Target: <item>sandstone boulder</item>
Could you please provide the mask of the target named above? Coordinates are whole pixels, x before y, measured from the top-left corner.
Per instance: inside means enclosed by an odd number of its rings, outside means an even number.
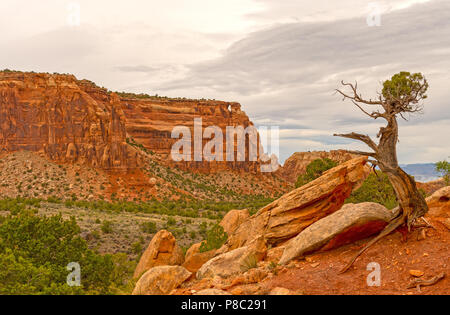
[[[234,232],[230,234],[226,244],[226,250],[220,250],[223,252],[235,249],[244,246],[259,236],[263,236],[270,245],[276,245],[294,237],[310,225],[340,209],[344,203],[345,199],[349,197],[354,187],[360,184],[369,175],[365,166],[367,162],[367,158],[363,157],[359,157],[344,163],[326,172],[319,178],[311,182],[304,186],[294,190],[283,196],[260,210],[254,215],[245,220]]]
[[[180,266],[158,266],[151,269],[144,273],[137,283],[131,295],[167,295],[190,277],[191,273],[184,268]]]
[[[426,199],[429,209],[428,216],[447,218],[450,217],[450,185],[437,191],[431,196]]]
[[[397,210],[389,210],[377,203],[362,203],[358,204],[347,204],[340,210],[318,221],[311,225],[294,238],[287,243],[279,264],[288,264],[292,259],[302,257],[303,255],[319,249],[327,250],[368,237],[381,231],[395,215]]]
[[[200,248],[202,243],[199,243],[192,245],[186,253],[185,260],[182,266],[186,268],[188,270],[193,273],[196,273],[201,267],[204,264],[215,256],[216,250],[212,250],[207,252],[200,253]]]
[[[197,279],[212,278],[218,276],[222,278],[227,278],[238,274],[243,273],[265,258],[267,250],[266,242],[263,237],[257,238],[246,246],[218,255],[207,262],[197,271]]]
[[[250,212],[246,209],[242,210],[232,210],[226,214],[220,223],[220,224],[224,229],[225,232],[229,235],[233,233],[244,221],[250,217]]]
[[[154,236],[149,245],[142,256],[138,264],[134,273],[134,279],[138,278],[145,272],[151,268],[156,266],[171,265],[180,265],[184,262],[184,257],[182,249],[177,245],[175,237],[169,232],[165,230],[161,230]]]

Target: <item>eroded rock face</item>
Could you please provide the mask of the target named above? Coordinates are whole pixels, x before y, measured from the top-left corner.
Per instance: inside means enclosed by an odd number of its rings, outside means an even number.
[[[200,253],[200,248],[202,243],[198,243],[191,246],[186,253],[185,260],[182,266],[186,268],[188,270],[193,273],[196,273],[204,264],[215,256],[216,250],[212,250],[207,252]]]
[[[315,222],[340,209],[344,203],[345,199],[349,197],[354,187],[360,184],[368,175],[365,165],[368,160],[364,157],[359,157],[344,163],[326,172],[319,178],[312,182],[289,193],[258,211],[257,213],[246,220],[230,235],[225,246],[227,250],[232,250],[244,246],[249,242],[261,235],[265,238],[268,244],[276,245],[297,236],[303,230]]]
[[[284,264],[289,263],[292,259],[301,257],[305,254],[318,250],[327,250],[341,246],[368,237],[381,231],[396,214],[395,210],[389,210],[380,204],[367,202],[365,203],[344,205],[340,210],[332,214],[309,226],[298,235],[287,243],[279,263]]]
[[[226,170],[231,170],[256,173],[260,171],[260,162],[248,159],[249,139],[247,135],[246,154],[244,161],[238,161],[237,145],[234,146],[235,161],[226,161],[226,130],[227,126],[247,128],[253,125],[239,103],[214,101],[155,98],[141,99],[120,97],[86,80],[77,80],[73,75],[64,75],[40,73],[0,72],[0,154],[24,150],[43,153],[54,162],[73,162],[78,161],[95,167],[118,170],[136,167],[140,150],[126,144],[127,138],[132,139],[150,151],[160,154],[167,163],[183,169],[196,170],[208,173]],[[194,140],[194,118],[202,118],[203,133],[207,127],[218,126],[223,134],[223,161],[181,162],[173,162],[170,155],[173,144],[178,140],[171,137],[171,133],[176,126],[184,126],[189,128]],[[250,141],[257,146],[260,142],[259,135]],[[212,139],[203,139],[203,146]],[[190,151],[194,154],[194,143]]]
[[[169,265],[181,265],[184,261],[184,257],[182,249],[177,245],[175,237],[169,232],[165,230],[161,230],[154,236],[149,245],[142,256],[135,270],[134,274],[134,278],[138,278],[145,272],[151,268],[156,266]]]
[[[330,152],[324,151],[302,152],[296,152],[286,160],[283,166],[277,172],[278,175],[290,182],[295,183],[299,175],[305,174],[307,166],[312,162],[317,159],[322,159],[327,158],[337,162],[342,163],[357,157],[356,155],[353,155],[344,150],[335,150]]]
[[[204,264],[197,272],[197,279],[212,278],[218,276],[222,278],[227,278],[244,272],[249,268],[254,267],[253,265],[264,259],[267,252],[267,248],[266,243],[263,237],[257,238],[246,246],[218,255]]]
[[[250,217],[250,212],[246,209],[242,210],[232,210],[227,213],[224,217],[220,223],[220,224],[224,229],[225,232],[229,235],[235,232],[235,231],[244,221]]]
[[[24,150],[43,153],[50,159],[57,162],[67,162],[71,163],[77,161],[96,167],[105,169],[124,170],[137,167],[138,162],[138,152],[126,144],[126,133],[125,118],[118,96],[113,93],[109,94],[88,81],[79,81],[74,76],[66,75],[38,74],[13,72],[0,72],[0,154]]]
[[[139,279],[131,295],[168,295],[175,289],[179,286],[191,276],[191,273],[184,268],[180,266],[159,266],[150,269]]]
[[[250,160],[246,157],[244,162],[237,161],[237,144],[234,148],[235,161],[226,161],[226,128],[242,126],[244,129],[253,125],[244,111],[241,110],[241,105],[237,103],[217,101],[172,99],[140,99],[122,98],[122,106],[126,119],[126,128],[129,135],[137,142],[142,144],[149,150],[157,153],[166,158],[167,162],[185,170],[196,170],[207,173],[212,173],[225,170],[232,170],[256,173],[260,171],[259,162]],[[194,143],[191,147],[191,162],[174,162],[171,158],[171,150],[174,143],[179,140],[171,137],[172,132],[176,126],[189,127],[193,143],[194,139],[194,118],[202,118],[202,134],[208,126],[218,126],[223,133],[223,161],[199,162],[194,162]],[[202,148],[209,142],[211,138],[203,140]],[[256,145],[260,141],[256,139]],[[248,143],[246,152],[248,155]]]
[[[431,196],[426,199],[429,209],[428,215],[436,217],[443,217],[450,218],[450,185],[437,191]]]

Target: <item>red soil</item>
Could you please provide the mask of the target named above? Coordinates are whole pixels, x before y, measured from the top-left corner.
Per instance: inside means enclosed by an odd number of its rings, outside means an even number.
[[[337,249],[312,255],[306,260],[297,262],[296,267],[284,269],[276,276],[261,283],[263,291],[268,292],[275,287],[282,287],[295,291],[313,295],[322,294],[342,295],[347,294],[392,295],[406,295],[450,294],[450,265],[449,256],[450,233],[445,227],[436,221],[432,221],[436,229],[428,228],[423,233],[421,229],[416,229],[409,234],[406,243],[402,239],[402,234],[398,232],[392,234],[379,241],[358,258],[353,267],[346,274],[337,274],[343,267],[364,244],[367,240],[344,246]],[[406,289],[413,277],[409,274],[409,270],[420,270],[424,272],[422,279],[429,279],[443,272],[447,273],[446,277],[434,285],[422,287],[420,292],[416,289]],[[367,265],[373,261],[381,265],[381,287],[368,287],[366,279],[372,270],[366,270]],[[426,238],[422,239],[425,232]]]

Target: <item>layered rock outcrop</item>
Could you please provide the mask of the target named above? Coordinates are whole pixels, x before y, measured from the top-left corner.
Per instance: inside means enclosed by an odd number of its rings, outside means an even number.
[[[226,150],[227,143],[226,135],[227,127],[240,127],[244,129],[253,125],[239,103],[215,101],[161,98],[157,97],[141,98],[128,94],[121,97],[102,88],[87,80],[78,80],[72,75],[2,71],[0,75],[0,154],[24,150],[40,152],[55,162],[79,162],[103,169],[127,169],[136,167],[139,161],[138,154],[141,150],[135,147],[142,145],[149,151],[155,152],[161,155],[163,161],[183,169],[196,170],[209,173],[225,170],[232,170],[256,173],[260,171],[259,153],[255,162],[248,157],[251,144],[256,146],[258,154],[260,141],[258,133],[254,138],[246,134],[246,148],[244,161],[239,161],[237,140],[231,143],[234,153],[234,161],[227,161]],[[222,133],[223,149],[223,161],[194,161],[194,119],[202,119],[202,134],[209,126],[218,126]],[[172,139],[171,134],[176,126],[183,126],[189,128],[192,138],[191,152],[192,162],[176,162],[171,159],[171,151],[173,144],[180,139]],[[202,145],[200,149],[216,135],[212,133],[210,138],[201,139]],[[135,141],[136,146],[129,145],[126,141]]]
[[[167,161],[183,169],[194,169],[208,173],[226,170],[234,170],[250,172],[259,172],[259,163],[248,158],[250,142],[259,145],[259,136],[251,141],[252,137],[246,136],[245,161],[238,161],[238,153],[237,140],[234,144],[234,161],[227,161],[226,154],[226,140],[227,127],[241,127],[245,128],[254,126],[245,112],[241,110],[241,105],[233,102],[155,98],[144,99],[122,98],[121,103],[126,119],[126,128],[129,135],[137,142],[141,144],[146,148],[165,157]],[[219,127],[222,133],[223,148],[222,161],[215,161],[203,162],[194,160],[194,119],[201,119],[202,127],[202,135],[207,127],[214,126]],[[184,161],[176,162],[171,159],[171,148],[179,138],[172,138],[172,132],[176,126],[188,127],[191,134],[191,161]],[[212,138],[204,138],[202,142],[201,151]]]
[[[366,202],[366,203],[344,205],[340,210],[326,217],[311,225],[294,238],[288,242],[279,263],[284,265],[295,258],[299,258],[306,254],[320,249],[324,250],[328,250],[368,237],[381,231],[397,214],[397,210],[389,210],[379,204]]]
[[[327,158],[337,162],[342,163],[357,157],[356,155],[353,155],[344,150],[335,150],[330,152],[324,151],[300,152],[295,153],[287,159],[282,167],[277,171],[277,175],[290,182],[295,183],[299,175],[306,173],[306,167],[312,162],[317,159],[322,159]]]
[[[137,167],[138,162],[138,152],[126,144],[126,129],[124,116],[119,97],[113,93],[109,94],[88,81],[79,81],[74,76],[12,72],[0,72],[0,153],[7,153],[25,150],[35,152],[40,152],[52,160],[58,162],[79,162],[103,169],[124,170]]]
[[[221,251],[229,251],[244,246],[258,237],[263,236],[270,245],[277,245],[296,236],[308,226],[340,209],[353,190],[368,176],[369,170],[366,166],[367,158],[359,157],[346,162],[326,172],[319,178],[283,196],[260,210],[254,215],[244,221],[230,236]]]

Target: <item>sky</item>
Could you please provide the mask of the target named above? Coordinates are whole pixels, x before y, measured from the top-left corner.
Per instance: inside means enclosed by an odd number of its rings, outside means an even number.
[[[364,97],[374,97],[384,81],[399,71],[422,72],[430,82],[429,97],[424,103],[425,112],[400,122],[399,162],[403,164],[436,162],[450,157],[450,0],[342,0],[338,1],[322,0],[167,0],[163,1],[145,0],[82,0],[76,1],[54,0],[1,0],[0,43],[0,70],[5,68],[24,71],[71,73],[82,79],[88,79],[111,90],[194,98],[207,98],[238,102],[256,126],[280,126],[280,162],[295,152],[319,150],[348,149],[368,150],[356,141],[332,137],[334,133],[360,132],[374,137],[383,121],[374,121],[334,93],[342,81],[357,82]]]

